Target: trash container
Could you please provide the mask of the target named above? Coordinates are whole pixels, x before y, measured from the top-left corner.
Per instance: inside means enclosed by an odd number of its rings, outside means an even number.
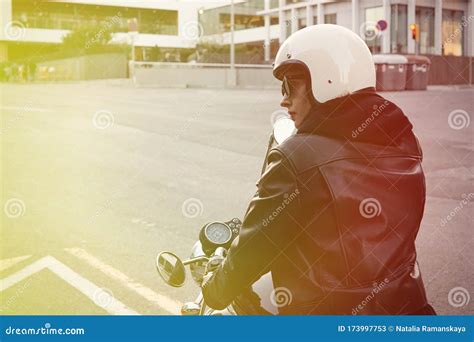
[[[425,56],[411,55],[406,55],[408,63],[407,68],[406,90],[426,90],[428,83],[429,70],[431,62],[429,58]]]
[[[407,58],[402,55],[388,54],[386,55],[374,55],[373,58],[376,70],[376,89],[380,91],[396,91],[405,89],[407,70]]]

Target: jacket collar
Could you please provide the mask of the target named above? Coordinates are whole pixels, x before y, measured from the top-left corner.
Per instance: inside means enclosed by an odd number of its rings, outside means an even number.
[[[379,145],[396,145],[400,143],[400,139],[407,135],[413,135],[412,130],[413,126],[398,106],[379,95],[371,88],[366,88],[348,95],[328,101],[322,104],[315,104],[297,132],[299,134],[313,134],[341,140],[369,143]]]

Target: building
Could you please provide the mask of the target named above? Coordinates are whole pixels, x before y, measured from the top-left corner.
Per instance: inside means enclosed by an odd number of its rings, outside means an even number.
[[[234,43],[239,51],[261,52],[262,58],[257,58],[256,63],[271,61],[280,43],[297,30],[308,25],[327,23],[342,25],[361,35],[374,53],[414,53],[438,55],[473,56],[474,22],[472,0],[247,0],[234,0]],[[151,60],[155,49],[193,49],[200,44],[229,45],[231,40],[230,27],[231,6],[229,0],[215,1],[171,0],[150,1],[136,0],[1,0],[0,5],[0,60],[17,57],[34,48],[53,47],[61,42],[63,36],[71,30],[88,25],[114,25],[113,41],[135,45],[138,59]],[[410,24],[417,24],[419,32],[417,41],[412,38]],[[381,20],[386,20],[388,24],[384,31],[377,30],[377,23]],[[131,30],[138,30],[137,34],[129,34]]]
[[[340,25],[351,29],[363,38],[373,53],[423,54],[429,56],[436,73],[450,75],[438,80],[432,79],[435,84],[458,83],[472,83],[473,76],[472,57],[474,53],[474,29],[473,0],[137,0],[0,0],[0,61],[23,61],[36,53],[52,56],[62,49],[61,41],[69,32],[85,27],[101,27],[113,31],[111,42],[123,46],[132,46],[132,52],[129,57],[137,61],[151,62],[155,61],[178,62],[231,63],[231,45],[234,51],[234,62],[238,64],[271,64],[280,44],[291,34],[308,25],[328,23]],[[235,21],[232,31],[231,18]],[[461,80],[454,79],[461,73]]]
[[[355,0],[349,1],[337,0],[250,0],[243,4],[239,3],[234,6],[236,10],[234,40],[236,44],[247,44],[252,46],[258,43],[264,50],[265,61],[271,61],[278,45],[292,33],[308,25],[327,23],[341,25],[353,30],[363,38],[373,53],[397,53],[462,56],[474,56],[474,21],[472,0]],[[199,17],[204,29],[205,36],[209,35],[215,40],[229,44],[230,38],[228,23],[229,4],[207,10]],[[411,24],[417,24],[417,39],[412,38]],[[388,24],[385,30],[380,30],[379,20],[385,20]],[[221,33],[215,26],[220,23]]]
[[[113,28],[113,42],[136,46],[136,57],[142,59],[148,60],[156,47],[173,52],[186,51],[195,47],[197,31],[198,9],[215,4],[216,0],[199,1],[187,0],[162,0],[158,1],[128,0],[0,0],[0,61],[21,59],[34,52],[52,53],[58,50],[64,36],[72,30],[88,26],[97,25],[106,28]],[[133,34],[129,31],[139,31]]]

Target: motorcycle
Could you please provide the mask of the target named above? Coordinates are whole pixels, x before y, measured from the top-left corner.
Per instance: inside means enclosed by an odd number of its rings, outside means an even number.
[[[240,219],[234,218],[228,221],[216,221],[205,224],[200,231],[198,240],[193,246],[190,258],[183,261],[174,253],[165,251],[158,254],[155,263],[158,273],[167,284],[174,287],[181,287],[186,281],[186,266],[189,266],[192,278],[200,288],[204,277],[209,271],[217,268],[224,259],[232,243],[239,234],[242,223]],[[181,315],[249,315],[253,314],[268,315],[279,315],[278,306],[274,299],[274,287],[270,271],[253,284],[229,305],[225,310],[215,310],[207,306],[200,290],[195,300],[184,303],[181,309]],[[275,120],[272,133],[270,137],[261,173],[265,171],[267,157],[272,147],[276,144],[280,144],[295,132],[294,122],[287,116],[283,116]]]

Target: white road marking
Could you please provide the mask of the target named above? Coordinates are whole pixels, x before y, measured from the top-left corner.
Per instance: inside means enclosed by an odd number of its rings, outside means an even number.
[[[121,302],[112,296],[109,296],[106,303],[102,303],[95,298],[97,294],[103,292],[101,288],[75,272],[70,268],[51,256],[46,256],[29,265],[15,273],[5,278],[0,280],[0,292],[5,290],[32,275],[44,269],[48,269],[81,292],[94,302],[97,305],[101,307],[109,313],[115,315],[138,315],[138,313],[128,308]]]
[[[150,227],[154,227],[156,224],[153,222],[149,222],[143,219],[139,218],[135,218],[131,220],[132,223],[146,225],[144,226]]]
[[[110,277],[119,281],[125,286],[138,294],[147,300],[156,304],[163,309],[172,314],[180,314],[182,303],[160,294],[130,278],[120,271],[106,264],[84,250],[79,248],[67,248],[66,251],[76,257],[86,262],[90,265],[98,269]]]
[[[9,110],[25,112],[52,112],[52,110],[44,108],[32,107],[31,107],[27,104],[23,106],[5,106],[1,105],[0,108],[5,110]]]
[[[2,271],[18,263],[31,257],[31,255],[27,255],[27,256],[14,257],[14,258],[0,260],[0,271]]]

